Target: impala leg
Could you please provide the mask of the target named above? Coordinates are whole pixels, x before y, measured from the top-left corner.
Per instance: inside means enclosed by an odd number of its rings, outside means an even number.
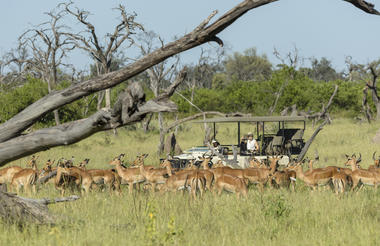
[[[128,186],[129,190],[129,194],[132,194],[133,190],[133,184],[134,186],[133,182],[132,182],[128,183],[129,188]]]
[[[155,192],[156,190],[156,183],[152,183],[151,186],[152,184],[152,191]]]

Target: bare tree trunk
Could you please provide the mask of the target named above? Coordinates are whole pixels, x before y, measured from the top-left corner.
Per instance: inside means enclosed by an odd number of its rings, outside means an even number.
[[[160,111],[158,114],[158,120],[160,136],[160,139],[158,147],[158,151],[159,155],[163,153],[165,142],[165,134],[163,114]]]
[[[149,130],[149,128],[152,118],[153,118],[153,114],[149,114],[149,116],[148,116],[146,121],[144,122],[143,123],[143,129],[146,134]]]
[[[105,93],[105,91],[101,91],[99,92],[98,93],[98,97],[97,106],[97,110],[100,110],[102,108],[102,104],[104,99]]]
[[[112,89],[106,89],[105,92],[105,96],[106,108],[111,108],[111,99],[110,90]]]
[[[370,108],[368,104],[368,98],[367,100],[368,94],[368,87],[366,86],[363,90],[362,108],[364,114],[369,124],[370,123],[371,123],[372,116],[371,115]]]

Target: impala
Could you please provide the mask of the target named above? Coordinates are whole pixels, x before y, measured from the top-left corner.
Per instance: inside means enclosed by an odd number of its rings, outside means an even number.
[[[23,187],[25,192],[30,193],[30,187],[32,187],[33,193],[36,193],[36,184],[38,177],[38,172],[36,160],[39,158],[34,156],[33,156],[31,162],[30,160],[29,165],[31,165],[31,168],[26,168],[14,174],[12,179],[11,184],[14,190],[18,193],[19,193],[21,187]]]
[[[61,180],[62,175],[66,175],[70,177],[74,177],[75,179],[75,183],[80,189],[82,194],[84,194],[84,192],[89,193],[90,190],[92,185],[93,185],[93,181],[92,177],[87,171],[82,169],[83,168],[76,167],[72,167],[66,168],[68,167],[60,167],[60,165],[57,169],[56,183],[55,181],[56,187],[57,187]],[[63,195],[65,191],[65,187],[63,185],[63,189],[61,189],[61,195]]]
[[[168,177],[168,173],[166,168],[153,168],[150,166],[146,166],[144,165],[144,161],[142,160],[139,164],[139,169],[141,174],[145,179],[146,181],[152,185],[152,191],[155,192],[157,184],[165,184],[166,180]]]
[[[219,196],[223,190],[230,192],[236,193],[238,198],[240,198],[240,194],[247,198],[248,189],[247,191],[247,186],[243,179],[236,177],[228,175],[223,175],[217,178],[215,182],[215,188],[213,189],[217,190]]]
[[[185,186],[186,188],[188,182],[190,185],[192,198],[195,200],[196,200],[196,195],[198,190],[200,191],[201,197],[203,196],[203,192],[205,189],[206,179],[204,175],[200,173],[200,170],[194,170],[193,172],[188,175],[186,180],[185,182]]]
[[[380,174],[377,172],[375,172],[363,169],[358,169],[357,165],[361,160],[361,155],[357,160],[355,154],[350,157],[346,154],[347,160],[348,161],[344,164],[347,166],[351,166],[352,172],[351,176],[352,180],[352,186],[351,191],[353,191],[360,184],[374,186],[376,189],[380,181]]]
[[[379,167],[380,169],[380,155],[377,160],[375,156],[376,152],[374,152],[372,157],[374,162],[374,165],[370,165],[368,169],[369,170],[373,171],[377,171],[380,170]]]
[[[40,179],[45,177],[55,170],[57,169],[52,167],[53,163],[54,165],[55,160],[51,161],[50,162],[50,158],[45,164],[45,165],[40,172],[38,176],[39,178]],[[55,181],[54,176],[53,176],[43,183],[54,183]]]
[[[335,173],[332,177],[332,183],[336,194],[343,193],[344,193],[345,190],[348,184],[352,183],[351,178],[351,176],[347,175],[343,172],[339,172],[341,171],[338,168],[338,173]]]
[[[144,176],[140,173],[140,169],[138,168],[126,168],[122,167],[122,163],[121,158],[125,155],[123,154],[122,154],[115,158],[108,164],[115,166],[117,174],[119,175],[123,182],[127,183],[129,186],[129,193],[131,194],[133,190],[133,188],[135,184],[139,184],[145,182],[145,180]]]
[[[91,176],[95,185],[104,185],[108,187],[109,189],[110,194],[114,188],[114,191],[119,195],[121,194],[120,183],[120,176],[116,173],[111,170],[95,169],[86,169],[87,164],[88,166],[89,160],[90,159],[86,159],[80,163],[79,167],[88,172]]]
[[[301,179],[306,185],[310,187],[314,190],[319,186],[323,186],[329,184],[331,184],[331,180],[335,169],[320,170],[314,169],[312,172],[308,173],[304,173],[302,163],[298,163],[294,166],[290,167],[291,170],[295,170],[297,178]]]
[[[247,179],[250,183],[255,184],[259,184],[261,192],[263,189],[265,184],[267,184],[271,175],[273,175],[277,167],[277,163],[280,158],[276,157],[274,158],[268,158],[270,162],[270,166],[269,168],[265,167],[261,168],[248,168],[243,170],[243,177]],[[271,182],[269,182],[269,185],[271,185]]]

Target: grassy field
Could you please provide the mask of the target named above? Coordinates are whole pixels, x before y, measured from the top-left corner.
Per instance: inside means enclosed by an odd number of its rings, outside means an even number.
[[[370,188],[365,188],[361,192],[338,197],[329,190],[311,193],[299,180],[295,193],[284,190],[276,190],[266,189],[262,194],[254,187],[250,187],[248,199],[237,200],[235,195],[226,193],[219,197],[215,197],[208,192],[203,199],[191,201],[187,195],[140,193],[128,194],[125,186],[121,197],[104,193],[94,192],[75,202],[49,206],[51,212],[58,216],[60,223],[56,226],[30,226],[21,230],[15,226],[0,224],[0,245],[345,245],[349,244],[362,245],[378,245],[380,241],[380,193]],[[110,133],[100,133],[72,146],[56,148],[40,153],[40,168],[43,160],[75,156],[76,162],[86,158],[91,158],[89,168],[108,168],[110,159],[122,152],[127,154],[126,159],[132,161],[138,153],[150,153],[146,164],[159,164],[156,152],[159,134],[155,131],[145,135],[141,129],[119,129],[117,137]],[[321,131],[310,150],[312,158],[317,148],[321,159],[319,165],[344,165],[344,154],[363,153],[362,168],[372,164],[372,153],[377,150],[380,155],[380,146],[370,142],[380,124],[359,124],[347,119],[338,119]],[[177,140],[183,149],[202,143],[202,125],[189,123],[179,129]],[[218,140],[222,143],[235,143],[237,138],[234,125],[223,125],[218,128]],[[40,187],[36,197],[55,197],[59,194],[52,185]],[[25,166],[27,157],[9,164]],[[254,126],[244,125],[243,132],[255,131]],[[309,125],[305,138],[311,135],[313,129]]]

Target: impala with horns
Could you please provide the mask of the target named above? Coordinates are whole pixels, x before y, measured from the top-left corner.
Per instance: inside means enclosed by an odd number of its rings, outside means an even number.
[[[380,155],[377,159],[375,156],[376,154],[376,150],[373,154],[372,158],[374,162],[374,164],[369,166],[368,170],[378,171],[379,170],[380,172]]]
[[[364,185],[374,186],[376,189],[380,181],[380,173],[358,168],[358,163],[362,162],[361,161],[361,153],[360,155],[358,159],[357,159],[355,154],[352,155],[352,156],[346,155],[347,160],[345,164],[347,166],[351,166],[352,172],[351,176],[352,180],[352,185],[351,192],[361,184]]]

